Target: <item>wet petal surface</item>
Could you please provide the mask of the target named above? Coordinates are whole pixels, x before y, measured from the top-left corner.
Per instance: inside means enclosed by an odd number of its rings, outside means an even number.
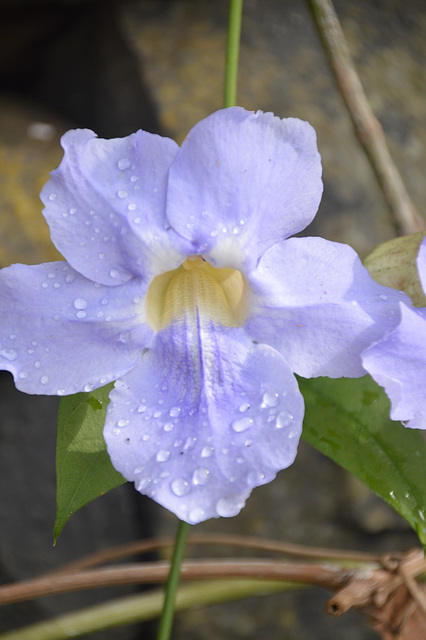
[[[303,400],[294,377],[284,359],[275,351],[266,345],[253,345],[241,329],[216,327],[211,323],[203,323],[197,327],[191,323],[181,322],[170,326],[158,333],[154,348],[148,351],[137,366],[117,382],[111,394],[104,434],[113,465],[141,492],[148,495],[186,521],[196,523],[212,517],[237,515],[252,489],[273,479],[278,471],[290,465],[294,460],[301,431],[303,412]]]
[[[338,377],[343,376],[359,377],[365,374],[361,360],[361,351],[385,335],[398,324],[400,316],[399,303],[403,301],[409,302],[409,298],[402,293],[380,285],[373,280],[353,249],[346,245],[330,242],[321,238],[293,238],[271,248],[262,258],[257,268],[250,275],[250,284],[255,292],[254,311],[245,327],[253,339],[268,343],[285,355],[293,371],[305,377],[320,376]]]
[[[216,266],[232,266],[239,269],[243,264],[254,265],[267,248],[286,237],[302,230],[315,216],[322,195],[321,164],[314,130],[308,123],[292,118],[282,120],[270,113],[250,112],[238,107],[216,112],[201,121],[190,131],[170,169],[168,186],[167,217],[175,230],[193,243],[195,251],[200,252]]]
[[[120,288],[103,286],[86,279],[64,262],[56,262],[36,266],[14,265],[0,271],[0,325],[2,329],[0,340],[0,368],[10,371],[14,376],[16,386],[23,391],[34,394],[59,395],[91,390],[118,378],[134,366],[139,359],[143,349],[152,338],[153,332],[144,321],[143,300],[146,287],[141,280],[133,280]]]
[[[57,248],[77,271],[94,281],[115,286],[135,276],[148,278],[154,272],[173,267],[180,259],[179,254],[183,240],[173,233],[166,233],[165,206],[168,170],[178,150],[176,143],[170,139],[140,131],[125,138],[109,140],[99,139],[90,130],[75,130],[63,135],[62,142],[65,152],[63,160],[41,192],[41,198],[45,206],[44,215],[49,225],[52,239]]]

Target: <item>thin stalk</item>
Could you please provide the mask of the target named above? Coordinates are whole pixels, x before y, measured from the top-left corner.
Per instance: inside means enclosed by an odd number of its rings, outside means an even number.
[[[375,176],[385,198],[395,230],[398,236],[417,232],[426,229],[426,222],[419,214],[409,196],[401,176],[391,156],[382,127],[374,115],[366,96],[352,60],[345,36],[331,0],[308,0],[320,36],[339,89],[351,118],[355,133],[369,160]]]
[[[185,551],[188,534],[191,526],[186,522],[180,521],[177,533],[170,569],[166,586],[165,596],[157,634],[157,640],[169,640],[173,621],[176,596],[178,586],[180,578],[180,573]]]
[[[242,11],[243,5],[243,0],[230,0],[229,18],[228,25],[226,53],[224,89],[224,107],[230,107],[236,105],[237,86],[238,66],[241,26]]]

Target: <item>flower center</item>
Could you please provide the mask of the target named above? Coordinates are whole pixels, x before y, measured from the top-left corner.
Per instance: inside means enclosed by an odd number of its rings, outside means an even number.
[[[247,315],[248,284],[240,271],[229,268],[214,268],[209,263],[199,256],[194,255],[187,258],[181,266],[174,270],[166,272],[154,278],[149,288],[146,299],[147,320],[152,328],[157,331],[169,325],[172,321],[177,320],[189,315],[193,317],[197,314],[202,318],[210,319],[216,323],[225,326],[234,327],[242,325]]]

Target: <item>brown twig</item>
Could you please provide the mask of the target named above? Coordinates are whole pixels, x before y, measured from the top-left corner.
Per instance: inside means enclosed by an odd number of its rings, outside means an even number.
[[[393,161],[388,147],[382,127],[374,115],[364,92],[361,82],[353,64],[346,39],[331,0],[309,0],[310,7],[331,66],[335,75],[336,81],[349,113],[354,127],[355,133],[369,160],[388,205],[393,224],[398,235],[404,235],[426,229],[426,222],[418,213],[408,194],[400,174]]]
[[[276,553],[294,557],[311,558],[329,561],[364,562],[381,563],[381,557],[376,555],[357,551],[332,549],[313,547],[254,537],[228,534],[198,534],[189,536],[188,545],[198,545],[223,546]],[[56,575],[60,573],[79,571],[127,557],[173,547],[174,539],[170,537],[159,537],[152,539],[135,541],[127,544],[106,549],[76,560],[60,567],[49,573],[49,575]]]
[[[44,576],[35,579],[0,587],[0,605],[39,598],[45,596],[87,589],[136,584],[152,584],[164,582],[167,578],[170,564],[161,562],[150,563],[131,564],[73,573]],[[216,559],[212,561],[187,562],[182,565],[181,580],[200,580],[220,578],[251,578],[293,582],[323,587],[334,591],[344,586],[353,574],[353,570],[310,564],[277,562],[276,560],[250,560],[228,561]]]

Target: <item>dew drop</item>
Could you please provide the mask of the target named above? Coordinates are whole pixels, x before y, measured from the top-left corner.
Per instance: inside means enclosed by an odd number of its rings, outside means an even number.
[[[92,389],[93,391],[94,385],[89,383],[85,385],[83,389],[85,393],[86,392],[90,392]]]
[[[68,283],[70,283],[74,281],[75,280],[75,276],[73,274],[69,274],[65,277],[65,281]]]
[[[140,413],[141,413],[145,412],[147,408],[146,405],[142,404],[140,404],[137,408],[137,412]]]
[[[250,404],[248,403],[244,403],[240,405],[239,410],[242,413],[246,412],[250,407]]]
[[[85,299],[81,298],[76,298],[73,303],[75,308],[81,310],[85,309],[88,305],[87,301]]]
[[[127,207],[129,211],[134,211],[137,207],[136,203],[129,203],[128,207]]]
[[[34,367],[38,369],[39,367],[40,369],[41,365],[40,361],[35,361],[34,363]]]
[[[130,331],[126,331],[119,334],[119,341],[123,343],[127,343],[130,339],[131,337],[131,335]]]
[[[201,508],[197,507],[199,508],[192,509],[188,516],[189,520],[194,524],[196,524],[202,520],[203,520],[205,515],[205,511]]]
[[[250,428],[253,424],[253,419],[248,417],[238,419],[232,422],[232,429],[236,432],[243,432]]]
[[[48,376],[44,375],[45,376],[42,376],[40,380],[41,384],[47,384],[49,380]]]
[[[157,453],[156,458],[156,460],[159,462],[163,462],[167,461],[170,457],[170,452],[167,450],[161,450]]]
[[[176,406],[175,406],[170,409],[169,414],[172,417],[177,417],[179,416],[181,412],[181,408]]]
[[[72,216],[73,215],[77,212],[77,209],[75,208],[70,208],[69,212]]]
[[[235,504],[235,503],[229,500],[222,498],[217,502],[216,507],[216,511],[219,516],[224,517],[231,517],[237,515],[243,505],[239,504],[240,503]]]
[[[168,432],[172,431],[174,427],[173,423],[169,422],[168,422],[164,424],[164,431]]]
[[[279,429],[287,427],[291,424],[294,418],[293,414],[287,411],[283,411],[278,414],[275,425],[277,429]]]
[[[265,478],[265,474],[261,472],[257,471],[253,471],[248,474],[247,479],[247,483],[249,487],[258,486],[260,482],[261,484]]]
[[[123,171],[130,167],[130,163],[129,159],[125,158],[123,158],[118,161],[118,168],[122,171]]]
[[[110,277],[113,278],[117,278],[119,274],[118,270],[116,269],[111,269],[109,273]]]
[[[381,294],[378,296],[381,301],[386,301],[388,298],[388,296],[384,294]]]
[[[58,396],[62,396],[65,395],[66,392],[65,389],[58,388],[56,392]]]
[[[129,424],[129,420],[125,419],[119,419],[117,422],[117,426],[121,428],[125,427]]]
[[[52,279],[56,277],[56,274],[52,272],[50,272],[47,277],[50,279]]]
[[[86,312],[81,310],[76,313],[77,318],[82,319],[86,317]]]
[[[210,446],[206,446],[202,448],[201,453],[201,457],[206,458],[210,457],[213,455],[214,451],[214,447]]]
[[[208,482],[210,473],[210,469],[203,467],[197,467],[194,471],[192,479],[193,484],[196,485],[204,485]]]
[[[190,486],[187,480],[180,478],[177,479],[173,480],[170,485],[173,492],[176,496],[183,496],[189,493],[190,489]]]
[[[14,361],[17,357],[17,352],[13,349],[1,349],[0,351],[0,355],[4,357],[8,360],[10,361]]]
[[[264,393],[262,400],[262,407],[266,407],[271,408],[278,406],[279,402],[279,394],[276,392],[269,391]]]
[[[187,451],[192,449],[195,445],[197,441],[197,438],[193,436],[188,436],[185,441],[184,448]]]
[[[20,371],[19,374],[19,378],[24,379],[28,377],[28,373],[25,371]]]
[[[50,195],[49,193],[49,199],[50,201],[54,201],[56,198],[57,197],[55,193],[51,193]]]
[[[127,197],[128,195],[127,191],[122,189],[119,189],[117,193],[118,197],[122,199]]]
[[[142,491],[146,490],[150,483],[151,483],[151,479],[147,477],[143,477],[143,478],[138,479],[136,483],[135,484],[137,490],[141,492]]]
[[[105,257],[105,253],[101,252],[98,255],[99,259],[105,259],[106,255]]]

